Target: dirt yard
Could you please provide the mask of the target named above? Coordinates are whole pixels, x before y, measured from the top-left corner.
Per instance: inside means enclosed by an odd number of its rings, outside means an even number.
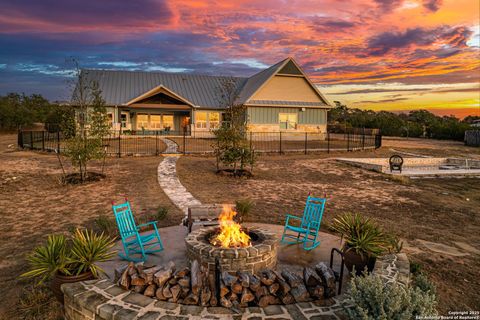
[[[385,140],[386,147],[376,151],[303,155],[263,156],[259,159],[254,178],[246,180],[215,176],[212,158],[184,156],[179,161],[178,168],[180,179],[191,192],[203,202],[229,202],[241,198],[252,198],[257,204],[249,220],[282,224],[286,213],[300,213],[308,191],[320,195],[326,193],[329,200],[325,215],[325,222],[331,221],[334,216],[345,211],[358,211],[375,218],[390,231],[394,232],[408,241],[407,251],[412,261],[419,263],[436,283],[440,297],[441,311],[451,310],[480,309],[479,276],[480,255],[464,244],[480,249],[480,179],[466,179],[391,180],[383,175],[340,164],[330,158],[337,156],[369,157],[390,155],[393,149],[414,154],[451,155],[480,157],[480,148],[466,148],[455,142],[436,142],[421,140]],[[111,217],[111,201],[121,201],[126,195],[131,201],[135,215],[141,219],[161,207],[168,207],[169,213],[158,225],[163,226],[179,224],[183,214],[172,205],[157,183],[157,167],[161,157],[141,157],[109,158],[105,165],[106,180],[83,185],[65,186],[60,183],[61,170],[57,158],[51,154],[16,150],[7,146],[16,143],[16,135],[0,135],[0,214],[2,218],[0,244],[0,319],[24,318],[29,303],[19,303],[23,287],[29,288],[30,282],[16,278],[26,270],[25,255],[34,247],[42,243],[50,233],[65,233],[77,226],[97,227],[95,220],[102,216]],[[423,240],[450,246],[466,255],[458,257],[450,254],[433,252],[425,247]],[[97,163],[93,169],[100,172],[102,163]],[[67,172],[73,170],[66,165]],[[43,316],[36,319],[51,318]]]
[[[480,260],[480,240],[480,178],[458,179],[393,180],[384,175],[337,163],[332,159],[336,154],[320,154],[307,156],[272,156],[259,159],[254,178],[248,179],[235,179],[217,176],[214,172],[215,163],[213,159],[197,157],[184,157],[179,160],[178,170],[181,181],[203,203],[233,202],[237,199],[248,198],[254,200],[256,206],[247,220],[279,224],[283,224],[285,213],[301,214],[305,199],[309,192],[321,196],[326,192],[328,199],[322,230],[327,231],[326,225],[337,215],[346,212],[360,212],[375,219],[387,230],[405,239],[405,250],[413,261],[420,264],[437,286],[440,301],[439,308],[444,314],[449,310],[478,310],[480,306],[480,294],[477,289],[480,285],[478,266]],[[418,142],[409,145],[404,140],[399,144],[394,141],[387,144],[394,148],[409,153],[437,153],[436,155],[458,155],[458,148],[462,154],[470,154],[470,150],[456,143],[446,144],[440,142],[441,152],[432,147],[428,149]],[[386,156],[392,153],[389,146],[374,152],[349,153],[356,157]],[[470,249],[466,244],[475,247]]]
[[[16,136],[11,135],[7,136],[3,135],[0,139],[0,214],[2,221],[0,228],[0,280],[1,284],[0,295],[0,319],[13,319],[22,314],[22,310],[18,310],[18,303],[21,290],[28,282],[24,280],[17,280],[17,276],[26,270],[25,254],[45,240],[49,233],[65,233],[77,226],[96,227],[94,220],[101,216],[111,217],[111,201],[121,202],[125,196],[130,200],[135,214],[139,219],[163,206],[169,209],[168,215],[159,222],[160,226],[179,224],[182,218],[178,209],[172,205],[157,183],[157,168],[160,157],[111,158],[106,161],[105,167],[106,179],[99,182],[67,186],[60,184],[61,169],[57,159],[53,154],[45,154],[9,149],[7,145],[16,143]],[[97,163],[93,169],[97,171],[101,171],[101,163]],[[69,172],[71,169],[67,164],[66,168]]]

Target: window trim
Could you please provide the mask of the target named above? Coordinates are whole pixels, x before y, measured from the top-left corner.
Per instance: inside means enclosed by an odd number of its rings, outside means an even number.
[[[298,126],[298,113],[288,112],[281,112],[279,113],[278,114],[278,123],[280,127],[280,130],[287,131],[292,131],[297,130]],[[287,121],[285,122],[280,121],[281,114],[282,115],[287,115]],[[288,120],[289,116],[288,118],[289,115],[294,115],[296,119],[296,121],[295,122],[291,121]],[[289,124],[290,122],[295,123],[294,128],[289,128]],[[286,123],[286,128],[282,128],[282,123]]]

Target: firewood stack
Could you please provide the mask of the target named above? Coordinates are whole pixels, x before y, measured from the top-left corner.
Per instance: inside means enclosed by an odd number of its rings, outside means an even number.
[[[336,291],[335,278],[333,271],[323,263],[318,263],[314,268],[304,267],[302,275],[286,270],[279,272],[269,269],[263,270],[256,275],[244,272],[231,273],[224,271],[219,274],[220,283],[217,283],[215,274],[201,267],[195,259],[189,267],[177,271],[175,265],[172,261],[166,266],[145,267],[143,263],[136,264],[132,262],[115,270],[116,283],[126,290],[131,290],[149,297],[155,297],[160,300],[190,305],[211,306],[220,306],[236,309],[249,306],[258,306],[263,307],[276,304],[289,304],[328,298],[334,296]]]

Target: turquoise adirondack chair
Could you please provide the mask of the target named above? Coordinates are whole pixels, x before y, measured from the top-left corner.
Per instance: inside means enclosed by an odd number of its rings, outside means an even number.
[[[310,196],[308,196],[302,217],[298,217],[293,215],[287,214],[284,230],[281,241],[281,243],[294,244],[303,243],[303,248],[306,250],[311,250],[317,247],[320,243],[318,238],[318,234],[324,210],[326,199],[324,198],[317,198]],[[298,221],[299,223],[292,224],[293,221]]]
[[[124,253],[119,253],[119,256],[124,259],[130,261],[138,262],[147,260],[147,254],[162,251],[164,247],[162,242],[156,225],[157,221],[154,221],[143,224],[137,226],[132,213],[129,201],[125,198],[126,202],[118,205],[115,205],[112,201],[112,207],[120,234],[124,250]],[[153,226],[153,231],[143,235],[139,233],[140,227]],[[141,258],[134,257],[134,255],[141,255]]]

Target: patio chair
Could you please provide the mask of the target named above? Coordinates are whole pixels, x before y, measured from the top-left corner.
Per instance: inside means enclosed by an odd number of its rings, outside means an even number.
[[[121,238],[124,250],[124,253],[119,253],[119,256],[124,259],[130,261],[139,262],[147,260],[147,254],[162,251],[164,248],[156,225],[156,221],[149,222],[144,224],[136,225],[131,209],[129,201],[125,198],[126,202],[118,205],[115,205],[112,201],[112,207]],[[153,226],[152,232],[143,235],[139,233],[140,228],[147,226]],[[141,255],[141,258],[134,257],[133,255]]]
[[[293,215],[287,214],[284,230],[281,241],[281,243],[294,244],[303,243],[303,249],[307,250],[311,250],[317,247],[320,243],[318,238],[318,234],[324,210],[326,199],[324,198],[317,198],[310,196],[308,196],[302,217],[298,217]],[[292,221],[299,221],[296,223]]]

